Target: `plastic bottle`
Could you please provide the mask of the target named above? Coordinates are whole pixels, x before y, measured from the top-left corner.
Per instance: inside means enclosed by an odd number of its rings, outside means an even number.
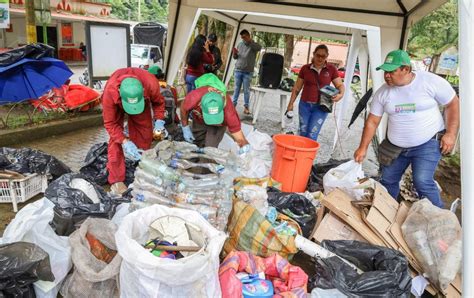
[[[212,172],[217,174],[222,173],[225,168],[223,165],[211,163],[196,163],[183,159],[172,159],[170,162],[170,167],[177,169],[188,169],[196,167],[199,167],[206,168]]]
[[[156,176],[160,176],[165,179],[172,181],[179,181],[180,177],[178,173],[171,168],[169,168],[166,164],[159,160],[150,160],[146,159],[148,160],[142,160],[139,165],[140,168],[152,175]]]
[[[188,143],[189,142],[174,142],[174,146],[173,147],[174,151],[189,152],[191,152],[197,150],[198,148],[196,145]]]

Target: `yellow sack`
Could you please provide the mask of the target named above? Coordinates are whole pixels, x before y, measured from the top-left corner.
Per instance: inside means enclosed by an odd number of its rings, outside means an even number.
[[[281,190],[281,183],[277,181],[270,177],[258,178],[253,178],[239,177],[234,179],[234,189],[236,192],[238,191],[245,186],[250,185],[257,185],[265,188],[268,187],[274,187],[280,190]]]

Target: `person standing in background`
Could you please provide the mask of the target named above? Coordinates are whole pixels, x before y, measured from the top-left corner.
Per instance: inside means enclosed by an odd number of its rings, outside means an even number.
[[[214,60],[213,56],[209,48],[209,42],[204,35],[200,34],[195,39],[187,55],[186,60],[187,65],[185,81],[186,82],[187,92],[188,93],[195,89],[194,81],[205,72],[204,64],[213,64]]]
[[[222,61],[220,49],[217,46],[217,35],[213,33],[212,33],[208,36],[209,48],[210,51],[213,55],[214,60],[213,64],[205,64],[204,66],[206,73],[210,73],[217,74],[218,68],[219,70],[223,63]]]
[[[235,66],[234,76],[235,86],[233,97],[233,103],[236,107],[240,93],[240,90],[243,84],[244,100],[244,114],[250,114],[249,108],[250,90],[250,85],[255,65],[256,54],[262,49],[261,45],[252,40],[249,31],[244,29],[240,33],[242,41],[233,50],[232,57],[237,60]]]

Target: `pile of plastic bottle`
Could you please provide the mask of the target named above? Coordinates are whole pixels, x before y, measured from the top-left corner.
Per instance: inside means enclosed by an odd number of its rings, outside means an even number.
[[[155,148],[145,151],[135,173],[135,179],[133,185],[131,210],[157,204],[195,210],[199,213],[218,229],[223,231],[227,224],[227,219],[232,207],[233,181],[239,174],[242,161],[240,157],[231,152],[210,147],[200,148],[192,144],[181,142],[161,141]]]

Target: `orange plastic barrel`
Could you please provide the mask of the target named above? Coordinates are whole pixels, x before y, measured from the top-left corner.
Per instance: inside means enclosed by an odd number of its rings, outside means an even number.
[[[308,138],[294,135],[279,134],[272,137],[275,145],[273,157],[273,161],[271,173],[271,177],[281,183],[282,183],[282,191],[287,192],[305,192],[314,159],[320,146],[319,143]]]

